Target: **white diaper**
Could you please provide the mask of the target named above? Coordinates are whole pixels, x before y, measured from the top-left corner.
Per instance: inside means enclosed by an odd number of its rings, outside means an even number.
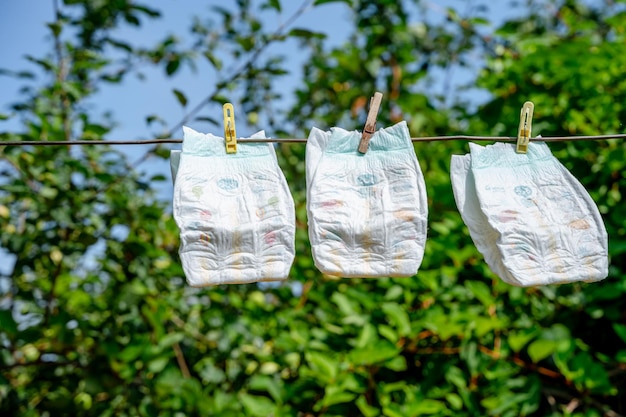
[[[313,128],[308,139],[306,150],[307,203],[309,234],[315,264],[320,271],[328,275],[351,277],[411,276],[416,274],[423,258],[427,226],[427,203],[424,179],[412,145],[406,123],[402,122],[389,128],[380,130],[372,136],[368,152],[360,155],[357,150],[362,135],[356,131],[350,132],[340,128],[332,128],[330,133]]]
[[[196,287],[223,284],[238,284],[262,281],[275,281],[287,279],[294,257],[295,221],[294,204],[284,176],[278,165],[273,147],[269,144],[257,143],[239,143],[235,154],[226,154],[224,139],[210,134],[202,134],[183,126],[184,136],[181,155],[172,155],[172,171],[175,176],[173,214],[180,230],[181,242],[179,253],[188,284]],[[265,138],[264,133],[260,132],[252,137]]]
[[[595,204],[584,188],[558,160],[553,157],[547,145],[542,142],[532,142],[529,146],[527,155],[515,153],[515,145],[499,143],[485,147],[470,143],[470,156],[452,156],[451,176],[456,203],[476,245],[493,271],[508,283],[519,286],[529,286],[580,281],[598,281],[608,276],[608,237],[601,217]]]

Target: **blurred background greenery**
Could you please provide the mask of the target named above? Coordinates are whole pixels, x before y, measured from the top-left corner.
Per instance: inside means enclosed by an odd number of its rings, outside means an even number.
[[[167,160],[170,150],[162,145],[142,148],[137,159],[111,146],[0,147],[0,347],[0,413],[4,416],[487,416],[626,416],[625,218],[621,196],[626,183],[626,146],[619,140],[551,144],[552,151],[586,187],[600,209],[609,234],[610,272],[605,282],[521,289],[503,283],[490,271],[475,248],[455,206],[449,179],[450,156],[468,152],[467,142],[433,142],[414,145],[429,189],[429,232],[424,261],[417,276],[407,279],[332,279],[321,275],[313,265],[307,238],[304,173],[304,144],[281,144],[277,150],[297,206],[297,254],[289,282],[281,286],[246,285],[196,289],[187,287],[178,258],[178,232],[171,215],[170,203],[154,191],[171,180],[166,172],[148,175],[139,169],[147,160]],[[210,88],[200,101],[190,102],[191,92],[180,86],[171,91],[185,116],[168,128],[145,102],[145,132],[156,137],[180,136],[182,122],[220,133],[221,103],[234,102],[239,119],[249,131],[265,128],[273,137],[306,137],[311,126],[362,129],[372,92],[385,93],[378,126],[406,120],[412,135],[516,135],[520,106],[529,99],[535,103],[533,133],[542,136],[623,133],[626,116],[626,1],[530,0],[510,4],[514,17],[491,21],[488,1],[452,2],[449,8],[437,6],[432,0],[307,0],[297,3],[284,0],[238,0],[199,10],[196,18],[151,46],[135,44],[123,31],[130,26],[139,30],[162,14],[148,2],[52,0],[47,51],[41,56],[30,56],[23,70],[1,71],[24,88],[9,108],[0,109],[0,140],[112,140],[117,116],[93,111],[93,97],[154,67],[173,79],[186,68],[210,66]],[[298,26],[298,18],[331,6],[341,7],[346,39],[338,42],[325,30]],[[293,89],[283,79],[301,74]],[[296,45],[298,64],[286,53]]]

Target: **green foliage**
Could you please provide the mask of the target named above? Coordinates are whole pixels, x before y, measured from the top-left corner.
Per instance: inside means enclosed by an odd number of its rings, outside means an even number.
[[[593,416],[626,414],[622,398],[626,395],[626,328],[624,324],[626,221],[620,211],[626,178],[626,147],[618,140],[550,145],[561,161],[581,180],[601,209],[610,238],[611,274],[605,282],[524,289],[506,285],[491,273],[474,247],[456,209],[449,181],[450,154],[467,152],[466,142],[419,143],[414,145],[425,175],[429,199],[429,234],[424,261],[417,276],[409,279],[335,279],[323,276],[314,267],[307,241],[303,144],[281,144],[277,152],[297,205],[296,259],[287,285],[248,285],[195,289],[186,286],[177,255],[178,231],[164,201],[157,200],[151,186],[165,177],[144,178],[122,153],[105,145],[78,147],[42,146],[0,147],[0,246],[9,265],[0,268],[0,414],[30,416],[166,416],[170,415],[259,416],[499,416],[550,415]],[[216,7],[191,25],[192,46],[186,46],[173,34],[149,49],[115,37],[121,25],[140,26],[160,12],[131,1],[66,1],[49,28],[53,42],[50,56],[28,58],[31,64],[51,76],[41,85],[27,71],[1,73],[28,83],[23,98],[2,119],[19,118],[20,129],[0,132],[0,140],[39,141],[82,138],[101,142],[115,126],[110,119],[93,114],[84,103],[97,91],[139,70],[138,63],[159,65],[170,76],[205,59],[215,73],[216,87],[202,103],[211,106],[227,100],[240,103],[251,127],[263,126],[285,136],[305,135],[309,126],[362,128],[369,98],[376,89],[386,94],[378,126],[407,120],[413,136],[458,133],[514,135],[522,102],[535,101],[534,133],[546,135],[619,133],[625,120],[626,84],[620,70],[626,65],[623,9],[609,2],[593,9],[578,1],[529,2],[516,18],[487,34],[485,16],[446,9],[440,25],[420,19],[424,4],[418,1],[314,1],[309,7],[340,5],[351,20],[348,42],[332,48],[327,35],[299,27],[294,19],[279,28],[268,26],[262,16],[283,13],[286,1],[242,1],[228,8]],[[292,96],[280,84],[281,76],[294,71],[285,56],[268,46],[297,41],[304,59],[302,82]],[[180,106],[191,109],[185,119],[218,124],[214,112],[199,113],[182,88],[171,90]],[[489,99],[474,112],[459,91],[474,83],[489,93]],[[481,70],[467,85],[451,87],[449,74],[471,62]],[[146,124],[163,124],[160,115],[146,114]],[[144,156],[168,157],[162,148],[148,150]],[[430,89],[433,80],[444,80],[442,92]]]

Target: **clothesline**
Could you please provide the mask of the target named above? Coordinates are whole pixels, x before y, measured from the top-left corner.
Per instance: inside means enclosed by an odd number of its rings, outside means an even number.
[[[131,140],[83,140],[61,141],[0,141],[0,146],[44,146],[67,145],[138,145],[161,144],[173,144],[182,143],[182,139],[173,139]],[[421,137],[411,138],[412,142],[450,141],[454,140],[477,141],[489,141],[512,142],[517,141],[517,137],[509,136],[502,137],[492,136],[479,136],[456,135],[452,136],[443,136]],[[530,138],[531,141],[553,142],[570,141],[604,140],[611,139],[626,139],[626,134],[615,134],[611,135],[562,136]],[[307,143],[307,138],[238,138],[237,143]]]

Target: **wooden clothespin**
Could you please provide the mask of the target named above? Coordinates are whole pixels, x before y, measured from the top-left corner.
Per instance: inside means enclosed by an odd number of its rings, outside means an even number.
[[[532,120],[534,109],[534,104],[528,100],[524,104],[521,110],[520,117],[520,121],[517,141],[516,152],[526,154],[530,140],[532,127]]]
[[[381,103],[383,94],[379,92],[375,92],[374,96],[370,99],[370,106],[368,114],[364,128],[362,134],[361,140],[358,149],[359,153],[365,154],[367,151],[369,146],[369,142],[376,129],[376,122],[377,116]]]
[[[224,128],[224,136],[225,140],[226,152],[230,154],[235,152],[236,154],[237,150],[236,129],[235,124],[234,109],[232,103],[225,103],[223,106]]]

